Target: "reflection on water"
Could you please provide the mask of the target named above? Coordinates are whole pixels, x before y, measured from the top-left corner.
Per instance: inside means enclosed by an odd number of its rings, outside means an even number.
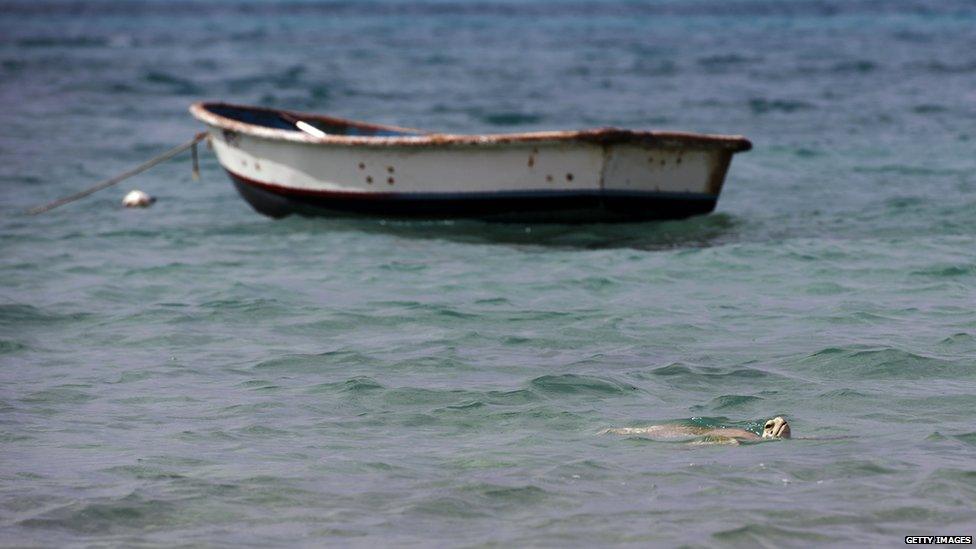
[[[629,248],[643,250],[659,250],[681,248],[708,247],[734,240],[740,222],[732,215],[719,213],[682,220],[624,223],[563,224],[499,223],[474,220],[395,220],[350,217],[338,218],[305,218],[294,216],[273,222],[272,231],[290,233],[294,231],[357,231],[415,239],[441,239],[458,243],[491,244],[562,249],[610,249]],[[263,230],[270,230],[266,224],[262,224]]]

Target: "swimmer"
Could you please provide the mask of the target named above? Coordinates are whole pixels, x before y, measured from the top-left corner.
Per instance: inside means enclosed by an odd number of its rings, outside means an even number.
[[[789,424],[784,418],[778,416],[767,421],[764,425],[761,436],[749,431],[737,428],[719,428],[715,429],[693,426],[669,424],[635,428],[612,428],[601,431],[601,434],[642,435],[657,439],[669,440],[701,437],[727,443],[736,444],[749,441],[753,442],[768,439],[782,439],[791,437],[791,432]]]

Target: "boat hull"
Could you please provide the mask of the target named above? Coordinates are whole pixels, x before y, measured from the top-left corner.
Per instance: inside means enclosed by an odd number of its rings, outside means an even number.
[[[240,195],[258,212],[273,218],[279,218],[294,214],[306,216],[353,216],[364,215],[397,218],[430,219],[450,219],[469,218],[502,221],[549,222],[572,223],[680,219],[713,212],[717,201],[716,197],[705,195],[678,195],[674,193],[580,192],[523,192],[467,194],[435,194],[377,198],[330,192],[296,192],[286,187],[254,181],[228,170],[228,174]]]
[[[374,126],[314,115],[219,104],[195,104],[190,111],[208,125],[210,145],[240,193],[257,211],[275,218],[290,215],[368,215],[427,219],[478,218],[497,220],[576,222],[676,219],[709,213],[715,208],[733,153],[749,149],[750,143],[742,137],[607,129],[476,136],[429,134],[399,128]]]

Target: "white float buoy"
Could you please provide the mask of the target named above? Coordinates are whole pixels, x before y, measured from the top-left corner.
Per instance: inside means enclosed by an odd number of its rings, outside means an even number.
[[[122,173],[79,192],[58,199],[52,202],[32,208],[25,213],[32,215],[37,215],[80,199],[111,186],[145,171],[163,162],[172,158],[188,149],[192,150],[194,180],[198,177],[196,146],[198,142],[208,139],[208,132],[200,132],[195,135],[193,139],[166,152],[150,159],[143,163]],[[150,204],[154,200],[150,199]]]
[[[151,206],[156,200],[155,198],[140,190],[132,190],[123,198],[122,203],[124,207],[133,208],[145,208]]]

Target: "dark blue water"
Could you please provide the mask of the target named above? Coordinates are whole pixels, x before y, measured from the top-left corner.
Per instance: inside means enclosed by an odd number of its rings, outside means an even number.
[[[901,544],[905,535],[976,533],[976,4],[961,1],[411,2],[0,2],[0,431],[0,540],[8,545],[547,545],[720,545]],[[211,155],[203,156],[203,181],[192,182],[187,161],[174,161],[86,200],[33,218],[22,210],[80,189],[187,139],[200,128],[185,111],[190,102],[207,99],[299,109],[435,131],[494,132],[608,126],[745,134],[756,148],[735,158],[716,214],[680,222],[580,226],[262,218],[237,197]],[[775,414],[789,418],[796,440],[738,446],[674,443],[597,434],[606,427],[672,423],[753,428]],[[151,210],[122,210],[117,202],[132,187],[160,198]]]

